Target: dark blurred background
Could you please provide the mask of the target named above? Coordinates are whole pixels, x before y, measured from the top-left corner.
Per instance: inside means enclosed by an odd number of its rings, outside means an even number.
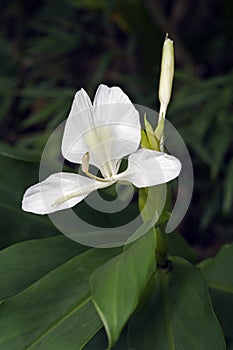
[[[74,93],[83,86],[92,97],[99,83],[120,86],[130,97],[134,103],[142,104],[157,110],[159,106],[157,96],[162,44],[167,31],[174,41],[175,45],[176,67],[173,94],[167,117],[179,131],[188,147],[193,161],[195,176],[195,187],[191,205],[185,218],[178,229],[196,249],[201,257],[213,255],[223,243],[233,241],[232,205],[233,201],[233,161],[232,157],[233,101],[233,2],[229,0],[160,0],[51,0],[47,1],[21,0],[2,0],[0,4],[0,125],[0,171],[1,245],[5,246],[21,240],[56,234],[46,218],[23,213],[20,208],[21,197],[26,187],[37,181],[39,158],[47,139],[56,126],[67,117]]]

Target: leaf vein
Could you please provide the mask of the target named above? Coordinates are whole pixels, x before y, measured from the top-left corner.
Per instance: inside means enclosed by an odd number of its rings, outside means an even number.
[[[209,288],[221,291],[229,293],[233,293],[233,288],[231,287],[221,285],[217,283],[211,282],[209,284],[208,282],[208,286]]]
[[[170,315],[171,311],[170,308],[168,292],[167,287],[168,289],[168,283],[166,280],[166,276],[162,275],[162,279],[161,277],[162,283],[162,290],[164,305],[164,313],[166,326],[168,337],[169,348],[172,350],[176,350],[175,347],[174,336],[172,327],[171,322]]]
[[[87,303],[91,300],[91,296],[89,294],[88,298],[83,301],[77,305],[72,308],[67,312],[60,317],[49,327],[38,337],[30,344],[24,349],[27,350],[31,349],[41,340],[45,337],[59,325],[63,322],[70,316]]]

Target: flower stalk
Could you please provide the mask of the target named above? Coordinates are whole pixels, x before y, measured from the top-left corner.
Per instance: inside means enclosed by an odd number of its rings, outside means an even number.
[[[160,268],[165,268],[167,265],[167,261],[168,243],[168,238],[166,233],[164,232],[159,228],[157,228],[156,231],[156,247],[155,252],[157,264]]]
[[[159,94],[160,108],[158,122],[157,126],[154,131],[144,115],[145,129],[142,134],[142,147],[149,148],[149,149],[164,152],[164,128],[166,112],[171,96],[174,73],[174,50],[173,41],[166,35],[163,47],[162,53],[161,70],[159,88]],[[161,228],[156,225],[153,229],[155,236],[156,243],[155,254],[158,267],[164,268],[167,266],[168,238],[162,227]],[[139,206],[141,210],[147,201],[150,200],[152,206],[157,209],[159,200],[162,200],[162,196],[159,190],[158,186],[153,188],[153,195],[149,197],[147,188],[141,189],[139,191]],[[149,212],[145,213],[142,219],[145,221],[152,219],[153,213],[156,210]],[[167,196],[171,195],[170,194],[169,186]],[[162,215],[164,214],[165,209],[164,207]]]

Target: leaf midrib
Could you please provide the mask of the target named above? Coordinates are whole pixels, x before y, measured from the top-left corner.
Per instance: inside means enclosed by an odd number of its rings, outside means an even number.
[[[220,291],[224,292],[231,293],[233,294],[233,287],[230,287],[219,284],[215,282],[209,282],[207,283],[209,288]]]
[[[164,314],[167,332],[168,338],[168,345],[170,349],[171,350],[176,350],[175,344],[173,331],[172,327],[172,323],[170,317],[171,312],[170,311],[170,306],[168,292],[168,282],[166,279],[167,276],[164,276],[163,272],[161,278],[162,290],[164,306]]]
[[[91,301],[92,298],[90,294],[88,294],[84,300],[73,307],[67,312],[65,313],[61,316],[49,327],[45,330],[44,330],[42,334],[35,339],[32,343],[27,346],[24,350],[28,350],[33,348],[37,343],[45,337],[51,332],[59,325],[63,322],[74,313],[86,304]]]

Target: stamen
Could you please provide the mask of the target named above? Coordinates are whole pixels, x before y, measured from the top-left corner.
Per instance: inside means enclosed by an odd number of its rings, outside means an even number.
[[[77,197],[81,195],[85,194],[85,192],[75,191],[77,192],[74,192],[59,198],[55,200],[55,202],[50,206],[54,207],[55,206],[63,203],[70,199]],[[89,193],[88,189],[86,192]]]
[[[86,152],[82,158],[82,171],[90,178],[94,179],[98,181],[105,182],[109,182],[113,180],[110,178],[101,178],[90,173],[89,170],[89,163],[90,157],[89,152]]]
[[[77,191],[75,192],[74,192],[59,198],[55,200],[55,202],[50,206],[54,207],[53,206],[61,204],[65,202],[70,199],[74,198],[83,194],[85,193],[83,192]]]
[[[89,172],[89,161],[90,157],[89,152],[86,152],[82,158],[82,171],[90,178],[94,179],[98,181],[105,182],[110,182],[114,180],[111,178],[101,178],[94,175]],[[77,191],[66,195],[55,200],[55,201],[51,206],[53,207],[57,205],[61,204],[71,199],[90,192],[90,188],[88,188],[84,191]]]
[[[92,191],[92,187],[89,187],[87,188],[83,191],[76,191],[68,194],[55,200],[55,202],[50,206],[54,207],[53,206],[61,204],[68,200],[69,200],[76,197],[90,193]]]
[[[89,171],[89,163],[90,157],[89,152],[87,152],[83,155],[82,160],[82,171],[85,173]]]

